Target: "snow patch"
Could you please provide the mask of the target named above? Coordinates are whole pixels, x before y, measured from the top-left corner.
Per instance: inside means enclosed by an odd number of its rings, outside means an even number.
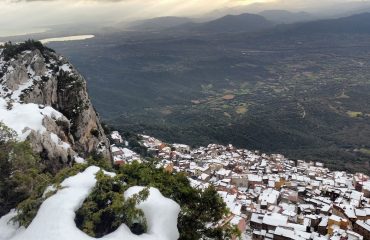
[[[85,159],[83,159],[83,158],[76,155],[75,157],[74,155],[74,161],[79,164],[83,164],[86,163]]]
[[[96,183],[95,175],[101,169],[97,167],[93,166],[88,168],[83,172],[68,178],[61,183],[61,189],[55,194],[43,202],[35,218],[27,229],[19,229],[15,226],[9,224],[7,220],[14,216],[14,212],[7,215],[0,220],[0,240],[78,240],[92,240],[96,239],[89,236],[77,228],[74,219],[76,210],[81,207],[85,198],[89,195]],[[164,197],[157,189],[150,188],[150,194],[148,199],[139,204],[138,208],[142,209],[147,220],[148,226],[148,233],[139,236],[132,233],[126,225],[122,225],[114,232],[100,239],[105,240],[175,240],[179,238],[179,234],[177,228],[177,218],[180,211],[180,206],[173,201]],[[124,197],[129,197],[141,191],[144,187],[131,187],[124,193]],[[107,173],[113,176],[115,174]]]
[[[12,218],[16,216],[16,211],[14,210],[10,210],[12,211],[8,214],[0,218],[0,240],[5,240],[9,239],[15,235],[20,233],[25,230],[23,229],[25,228],[19,228],[19,226],[11,221]]]
[[[142,209],[145,215],[147,221],[148,227],[148,231],[147,235],[151,237],[142,239],[174,240],[179,238],[179,233],[177,229],[177,217],[180,211],[179,205],[171,199],[165,198],[163,196],[158,189],[150,188],[150,194],[147,200],[139,204],[138,208]],[[125,198],[128,198],[144,189],[144,187],[131,187],[124,194]]]
[[[65,72],[71,73],[72,70],[70,65],[68,64],[62,64],[64,65],[60,66],[60,69],[64,71]]]
[[[56,186],[54,185],[50,185],[52,186],[48,186],[45,190],[42,197],[45,198],[47,195],[48,194],[53,192],[57,190]]]
[[[59,146],[67,150],[68,149],[71,147],[70,144],[67,143],[61,140],[56,134],[52,133],[50,133],[51,140],[58,146]]]
[[[13,103],[11,109],[8,109],[8,104],[4,99],[0,98],[0,122],[2,122],[7,126],[13,129],[18,135],[19,141],[24,141],[32,130],[42,133],[46,131],[46,129],[42,123],[45,116],[47,116],[55,120],[62,118],[63,115],[59,112],[48,106],[42,109],[39,108],[39,105],[31,103],[27,104]]]

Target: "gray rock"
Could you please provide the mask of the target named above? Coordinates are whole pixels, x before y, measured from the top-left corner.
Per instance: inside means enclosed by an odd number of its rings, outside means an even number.
[[[9,69],[2,78],[2,84],[11,91],[7,97],[9,101],[20,101],[24,103],[34,103],[43,106],[51,106],[56,110],[62,113],[65,117],[61,119],[55,119],[45,118],[43,124],[46,128],[48,132],[40,133],[32,131],[28,138],[33,148],[38,152],[43,154],[49,161],[51,165],[58,167],[60,165],[70,163],[75,155],[79,155],[85,157],[89,154],[97,150],[98,146],[106,146],[102,153],[106,158],[111,159],[109,144],[108,140],[101,125],[100,120],[92,105],[87,92],[86,83],[84,78],[66,59],[59,55],[47,50],[42,51],[36,50],[19,53],[16,58],[9,61],[7,65]],[[72,146],[67,149],[55,143],[51,137],[51,133],[55,133],[60,140]]]

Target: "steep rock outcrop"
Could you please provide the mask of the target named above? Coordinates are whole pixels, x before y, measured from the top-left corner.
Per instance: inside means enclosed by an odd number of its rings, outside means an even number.
[[[61,114],[58,118],[47,116],[43,113],[42,126],[45,130],[40,132],[39,129],[23,129],[20,135],[27,134],[26,139],[30,141],[33,148],[37,151],[43,154],[46,158],[50,159],[52,164],[65,164],[71,162],[75,156],[79,155],[83,157],[95,151],[101,151],[106,157],[110,158],[109,141],[105,135],[98,116],[92,105],[87,92],[86,82],[83,76],[63,57],[57,54],[51,50],[42,46],[37,46],[28,50],[24,50],[10,56],[7,55],[4,49],[0,49],[0,96],[6,104],[6,109],[11,112],[14,104],[20,105],[33,104],[37,104],[41,110],[48,105]],[[0,115],[0,121],[4,120]]]

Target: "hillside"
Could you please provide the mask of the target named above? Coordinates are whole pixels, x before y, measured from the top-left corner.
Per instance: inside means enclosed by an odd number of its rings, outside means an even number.
[[[267,10],[260,12],[257,14],[262,16],[268,20],[277,24],[286,24],[300,22],[304,22],[312,20],[316,19],[315,18],[314,16],[306,12],[292,12],[284,10]]]
[[[324,33],[329,34],[327,33],[342,34],[366,34],[370,33],[370,13],[363,13],[345,17],[336,19],[322,20],[305,23],[300,24],[292,25],[290,30],[287,30],[288,34],[311,34]]]
[[[239,15],[227,15],[212,21],[201,23],[188,23],[174,27],[169,30],[174,31],[185,31],[207,33],[216,33],[239,32],[256,32],[265,30],[272,27],[273,23],[267,20],[263,17],[259,15],[253,14],[244,13]]]
[[[130,30],[141,31],[154,31],[163,30],[168,28],[172,28],[180,25],[192,22],[193,21],[189,18],[179,17],[173,17],[170,16],[166,17],[162,17],[137,21],[130,23],[128,27]]]

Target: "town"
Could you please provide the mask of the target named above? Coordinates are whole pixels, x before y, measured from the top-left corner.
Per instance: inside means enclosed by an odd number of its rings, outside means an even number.
[[[187,145],[181,144],[167,144],[153,137],[140,134],[140,143],[155,157],[160,159],[160,165],[168,172],[185,172],[194,188],[205,189],[212,184],[216,189],[230,210],[230,214],[219,224],[231,223],[237,226],[242,234],[242,239],[310,240],[370,240],[370,181],[369,176],[359,173],[354,174],[343,172],[331,171],[319,162],[308,162],[301,160],[290,160],[280,154],[268,154],[236,148],[231,145],[225,146],[214,144],[194,149]],[[119,132],[113,131],[111,135],[114,164],[128,164],[134,161],[144,161],[138,154],[129,149],[129,143],[123,139]]]

